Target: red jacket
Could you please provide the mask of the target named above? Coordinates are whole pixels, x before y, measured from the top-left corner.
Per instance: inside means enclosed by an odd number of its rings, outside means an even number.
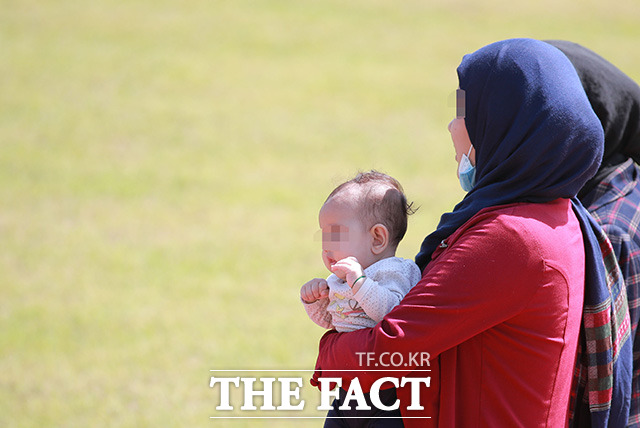
[[[385,375],[425,377],[425,372],[415,372],[417,368],[430,370],[431,386],[421,386],[421,411],[406,409],[413,397],[410,386],[397,389],[406,427],[563,427],[565,423],[582,312],[584,281],[584,248],[580,229],[569,200],[562,199],[544,204],[520,203],[484,209],[462,226],[436,250],[420,281],[375,328],[346,333],[331,332],[322,337],[317,366],[325,377],[337,374],[328,371],[362,369],[367,360],[362,353],[369,353],[370,369],[381,369],[384,362],[393,372],[341,372],[346,380],[356,376],[366,391],[377,378]],[[424,352],[431,354],[430,367],[417,367],[411,357]],[[417,416],[431,419],[410,419]]]

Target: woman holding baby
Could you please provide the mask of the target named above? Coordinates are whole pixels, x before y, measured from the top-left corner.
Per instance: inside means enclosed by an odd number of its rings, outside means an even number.
[[[374,327],[347,333],[328,332],[321,340],[315,377],[343,377],[343,387],[356,377],[364,390],[382,376],[424,377],[427,368],[431,385],[398,387],[397,394],[405,427],[562,427],[587,415],[596,425],[625,426],[629,403],[627,374],[631,361],[626,294],[608,241],[575,195],[599,168],[603,150],[603,131],[571,63],[562,52],[547,43],[530,39],[513,39],[494,43],[464,57],[458,69],[460,109],[449,126],[459,166],[458,175],[467,194],[452,212],[443,215],[436,230],[426,237],[416,258],[423,279]],[[386,373],[377,371],[375,357],[390,352],[408,356],[423,352],[432,356],[428,366],[404,365]],[[420,395],[421,410],[409,405],[416,394]],[[374,357],[363,361],[363,352]]]

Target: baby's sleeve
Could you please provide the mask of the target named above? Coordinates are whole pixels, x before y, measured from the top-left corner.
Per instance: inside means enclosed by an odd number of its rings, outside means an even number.
[[[379,269],[367,277],[365,281],[354,297],[368,316],[377,323],[394,307],[398,305],[411,288],[417,284],[421,277],[420,271],[416,264],[410,260],[395,258],[382,262]]]
[[[329,298],[325,297],[320,299],[313,303],[307,303],[303,301],[303,305],[310,319],[323,328],[330,329],[334,328],[332,321],[331,314],[327,310],[329,303]]]

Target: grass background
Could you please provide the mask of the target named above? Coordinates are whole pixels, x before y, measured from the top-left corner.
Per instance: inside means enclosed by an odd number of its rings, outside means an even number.
[[[597,51],[640,82],[640,4],[634,0],[616,2],[547,0],[535,2],[450,0],[435,1],[331,0],[192,0],[70,1],[0,0],[0,427],[103,427],[322,426],[320,421],[209,420],[215,414],[216,394],[209,386],[210,369],[312,368],[321,329],[308,319],[298,300],[299,287],[311,277],[326,276],[314,236],[319,206],[332,188],[358,171],[377,167],[401,180],[409,197],[422,207],[413,218],[398,255],[413,258],[424,235],[433,230],[441,213],[450,210],[463,195],[456,180],[453,150],[445,127],[454,113],[452,94],[457,85],[455,70],[463,55],[493,41],[513,37],[556,38],[573,40]]]

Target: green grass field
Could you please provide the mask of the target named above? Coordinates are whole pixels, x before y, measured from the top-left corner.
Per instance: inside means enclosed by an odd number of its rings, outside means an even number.
[[[640,82],[640,3],[630,0],[614,2],[546,0],[524,4],[506,0],[392,1],[189,0],[178,2],[145,0],[74,2],[67,0],[0,0],[0,345],[0,427],[97,427],[322,426],[321,421],[213,420],[217,396],[209,387],[210,369],[312,369],[321,330],[308,319],[298,300],[299,287],[311,277],[326,276],[315,237],[318,209],[331,188],[361,170],[377,168],[397,177],[420,209],[412,219],[398,255],[413,258],[423,238],[463,195],[455,176],[455,163],[446,125],[454,113],[452,94],[457,86],[455,70],[463,55],[491,42],[512,37],[571,39],[596,50]]]

